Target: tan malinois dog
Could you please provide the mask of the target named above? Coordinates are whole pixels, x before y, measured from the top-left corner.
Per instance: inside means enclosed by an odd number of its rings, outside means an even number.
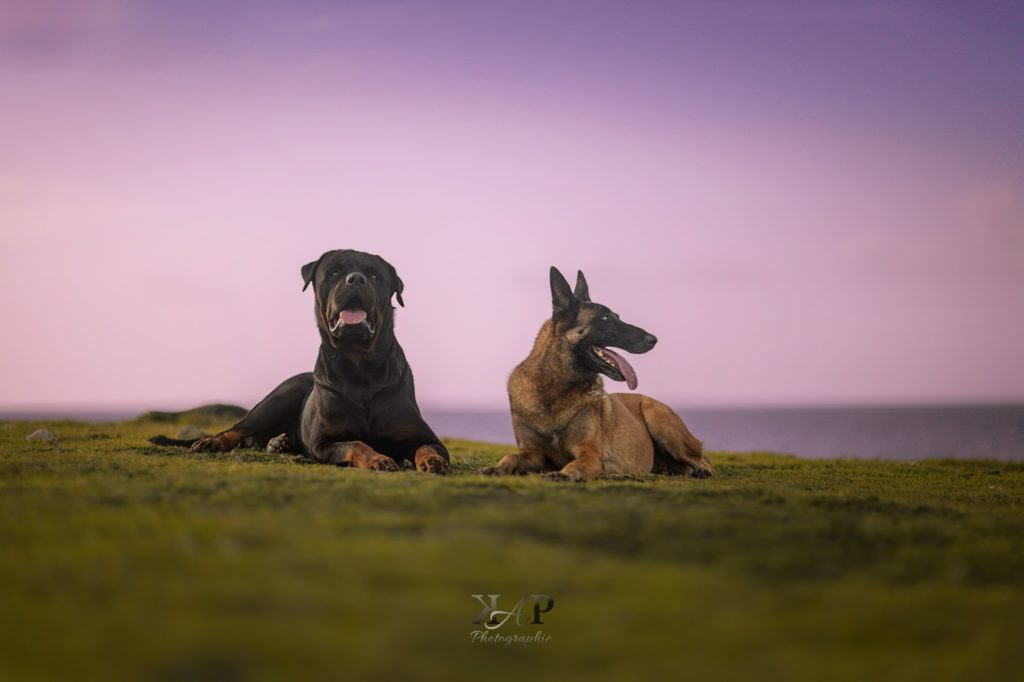
[[[631,390],[637,387],[636,373],[624,358],[607,347],[614,346],[632,353],[645,353],[653,348],[658,339],[644,330],[624,322],[606,306],[591,302],[585,276],[579,271],[575,291],[554,266],[549,273],[554,314],[541,328],[530,355],[513,371],[507,384],[518,451],[479,473],[494,475],[545,472],[547,477],[559,480],[586,481],[610,474],[675,473],[704,478],[715,473],[702,451],[702,446],[672,408],[641,394],[605,393],[601,373],[616,381],[625,381]]]

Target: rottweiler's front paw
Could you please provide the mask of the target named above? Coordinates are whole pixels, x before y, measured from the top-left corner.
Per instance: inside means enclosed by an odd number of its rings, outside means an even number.
[[[429,453],[419,454],[415,457],[416,470],[423,472],[444,475],[448,473],[449,464],[444,458],[434,452]]]
[[[217,452],[224,452],[226,448],[223,442],[215,436],[209,436],[199,440],[192,444],[191,449],[195,452],[206,452],[210,453]]]
[[[491,466],[478,469],[476,473],[487,476],[494,476],[505,475],[508,473],[495,466]]]
[[[397,471],[399,468],[397,463],[391,458],[385,455],[378,454],[371,457],[366,463],[365,468],[377,471]]]

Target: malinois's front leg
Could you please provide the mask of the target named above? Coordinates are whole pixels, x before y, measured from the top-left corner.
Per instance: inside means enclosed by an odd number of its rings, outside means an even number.
[[[542,454],[536,451],[522,448],[519,452],[505,456],[494,466],[479,469],[478,473],[485,475],[522,475],[543,471],[545,458]]]
[[[570,450],[574,456],[573,460],[566,465],[559,471],[545,474],[545,478],[552,480],[583,482],[601,477],[604,472],[603,460],[601,450],[593,444],[585,443],[572,447]]]

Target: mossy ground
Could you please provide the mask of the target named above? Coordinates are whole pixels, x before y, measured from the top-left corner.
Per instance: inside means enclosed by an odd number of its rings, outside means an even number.
[[[489,479],[474,474],[510,448],[450,440],[455,467],[446,479],[413,472],[378,474],[245,450],[223,455],[203,455],[147,444],[149,435],[176,430],[165,422],[138,421],[104,425],[67,422],[0,425],[0,679],[347,679],[799,679],[880,680],[1009,679],[1019,675],[1024,634],[1024,465],[989,462],[808,461],[773,454],[710,454],[720,476],[711,480],[656,477],[605,480],[582,485],[552,483],[535,478]],[[470,642],[479,594],[500,594],[507,608],[522,594],[545,593],[556,601],[541,630],[553,638],[545,644],[503,646]],[[55,444],[23,440],[42,425],[61,437]],[[508,625],[498,632],[530,634],[538,627]]]

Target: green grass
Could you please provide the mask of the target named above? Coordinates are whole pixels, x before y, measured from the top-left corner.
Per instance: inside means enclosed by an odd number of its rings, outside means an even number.
[[[145,420],[118,425],[0,423],[0,679],[155,679],[159,680],[324,679],[585,679],[974,680],[1009,679],[1019,674],[1024,633],[1024,465],[999,462],[810,461],[768,454],[710,454],[720,476],[712,480],[646,477],[561,485],[534,478],[488,479],[473,471],[496,460],[509,448],[450,440],[455,467],[447,479],[410,472],[378,474],[250,451],[210,456],[149,445],[145,438],[177,427]],[[503,646],[470,642],[477,594],[500,593],[507,608],[522,594],[547,593],[556,601],[541,630],[553,638],[545,644]],[[61,437],[58,443],[25,442],[25,436],[43,425]],[[497,632],[531,634],[538,627],[508,625]]]

